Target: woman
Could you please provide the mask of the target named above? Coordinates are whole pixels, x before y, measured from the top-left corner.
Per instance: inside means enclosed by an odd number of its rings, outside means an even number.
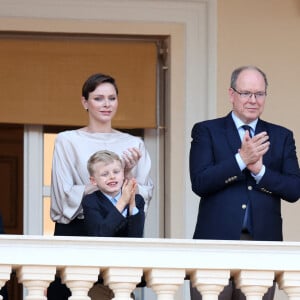
[[[84,236],[88,234],[85,231],[81,202],[84,195],[97,191],[97,187],[90,183],[87,167],[87,162],[90,156],[97,151],[102,150],[109,150],[115,152],[123,159],[125,166],[125,178],[135,177],[138,184],[138,188],[137,193],[141,194],[145,201],[144,211],[146,211],[152,196],[153,188],[153,184],[150,175],[151,161],[142,139],[116,130],[112,128],[112,120],[117,111],[118,105],[118,89],[114,79],[110,76],[102,74],[94,74],[87,79],[82,88],[82,95],[81,102],[89,117],[88,125],[80,129],[61,132],[57,136],[54,150],[52,168],[51,203],[50,217],[55,223],[55,228],[54,235],[61,236]],[[48,300],[66,300],[71,294],[69,289],[64,285],[60,283],[60,279],[56,277],[54,282],[50,284],[47,293]],[[101,297],[104,299],[111,299],[111,291],[98,284],[94,286],[100,290]],[[105,297],[106,291],[110,292]]]
[[[112,120],[117,111],[118,105],[118,89],[114,79],[110,76],[102,74],[94,74],[87,79],[82,88],[82,97],[81,102],[89,117],[88,125],[77,130],[64,131],[58,134],[55,144],[52,168],[51,205],[51,217],[55,224],[55,235],[80,236],[86,235],[84,231],[83,218],[81,203],[83,196],[96,190],[95,186],[90,184],[87,166],[87,161],[92,154],[99,150],[109,150],[117,153],[123,160],[125,164],[125,176],[128,178],[135,177],[138,184],[138,193],[142,195],[145,201],[145,211],[146,211],[153,192],[153,185],[150,175],[151,161],[142,139],[116,130],[112,128]]]

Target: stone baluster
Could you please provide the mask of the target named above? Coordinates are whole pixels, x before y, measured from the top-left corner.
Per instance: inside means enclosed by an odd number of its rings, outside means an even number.
[[[263,296],[267,291],[273,284],[274,277],[275,275],[273,271],[246,270],[243,270],[234,275],[236,287],[241,289],[241,290],[245,295],[248,300],[261,300]]]
[[[24,266],[20,267],[17,271],[18,282],[22,283],[27,290],[27,294],[25,297],[26,300],[45,300],[47,299],[45,295],[46,294],[46,290],[49,285],[54,279],[56,271],[56,266]]]
[[[135,288],[137,284],[141,281],[141,279],[143,272],[143,268],[112,268],[105,269],[102,274],[104,280],[104,284],[109,286],[114,293],[114,299],[119,300],[127,300],[131,299],[131,294]]]
[[[12,270],[12,267],[9,265],[0,265],[0,289],[5,285],[6,281],[8,281],[10,279],[10,275]],[[0,294],[0,300],[4,299],[3,298]]]
[[[190,279],[192,286],[197,288],[200,293],[201,293],[203,300],[217,300],[220,293],[229,283],[230,274],[230,270],[211,270],[206,269],[202,270],[198,270],[194,271],[190,274]]]
[[[152,269],[147,271],[145,275],[146,282],[148,287],[152,288],[156,293],[158,297],[158,300],[174,300],[174,295],[180,285],[184,284],[185,273],[185,269]]]
[[[68,300],[90,300],[88,293],[94,283],[98,280],[98,276],[100,272],[99,267],[77,267],[69,266],[64,268],[60,271],[62,282],[66,284],[71,291],[72,295]]]
[[[286,271],[277,276],[277,279],[278,287],[286,292],[289,298],[289,300],[299,300],[300,298],[300,271]]]

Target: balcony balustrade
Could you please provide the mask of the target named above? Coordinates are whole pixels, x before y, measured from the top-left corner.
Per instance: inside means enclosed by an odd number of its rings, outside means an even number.
[[[155,292],[158,300],[168,300],[175,299],[176,292],[186,279],[190,279],[192,283],[203,294],[203,300],[216,300],[218,295],[227,284],[230,277],[234,278],[237,285],[244,293],[248,300],[260,300],[269,287],[276,281],[279,288],[284,290],[290,300],[300,299],[300,243],[294,242],[221,241],[210,240],[110,238],[26,236],[12,235],[1,235],[0,240],[0,287],[10,278],[11,272],[16,272],[17,279],[26,289],[25,300],[46,300],[45,291],[58,271],[63,281],[71,289],[72,293],[70,300],[89,300],[88,292],[100,275],[104,280],[104,284],[109,286],[113,290],[116,300],[129,300],[131,293],[144,275],[148,287]]]

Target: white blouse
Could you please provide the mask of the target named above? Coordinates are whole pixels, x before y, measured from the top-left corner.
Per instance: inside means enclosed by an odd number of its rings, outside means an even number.
[[[87,168],[87,162],[90,156],[97,151],[102,150],[109,150],[115,152],[121,157],[124,151],[130,148],[135,147],[139,149],[142,155],[137,165],[131,170],[138,183],[139,193],[144,197],[145,203],[145,210],[146,212],[153,193],[153,183],[150,177],[151,161],[150,157],[141,138],[115,130],[111,133],[90,133],[79,129],[75,130],[65,131],[58,134],[55,143],[52,166],[51,203],[50,213],[52,221],[67,224],[76,217],[83,218],[81,202],[85,189],[85,185],[89,184],[89,174]]]

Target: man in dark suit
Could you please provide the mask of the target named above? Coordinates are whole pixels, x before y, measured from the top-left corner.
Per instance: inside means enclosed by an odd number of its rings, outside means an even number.
[[[192,130],[192,140],[190,152],[190,173],[192,189],[201,199],[199,206],[197,222],[193,239],[249,240],[282,241],[281,199],[291,202],[297,201],[300,196],[300,174],[293,133],[284,127],[266,122],[260,119],[266,100],[268,82],[265,73],[257,67],[251,66],[244,66],[233,71],[229,91],[229,96],[232,107],[232,111],[225,117],[205,121],[195,124]],[[233,289],[229,292],[226,287],[221,295],[225,299],[236,298],[237,293],[234,287],[234,282],[230,282]],[[191,293],[192,299],[199,299],[199,294],[192,288]],[[274,293],[274,287],[265,296],[272,300]],[[245,297],[242,293],[238,292],[238,299]]]

